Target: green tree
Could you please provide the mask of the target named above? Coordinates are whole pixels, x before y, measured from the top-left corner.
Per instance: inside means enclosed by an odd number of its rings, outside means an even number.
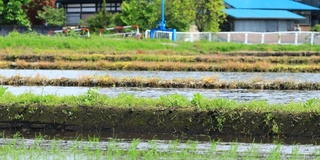
[[[58,9],[50,7],[44,6],[43,8],[43,12],[42,10],[38,11],[38,16],[35,18],[37,18],[44,21],[47,25],[52,26],[61,26],[65,25],[66,22],[65,11],[63,8]]]
[[[156,27],[157,23],[161,20],[161,0],[126,0],[121,4],[122,11],[120,15],[121,19],[124,23],[128,25],[135,24],[139,26],[141,30],[151,29]],[[189,29],[190,25],[194,19],[195,15],[194,0],[165,0],[165,12],[166,28],[174,28],[180,31],[185,31]]]
[[[43,25],[44,21],[38,18],[37,19],[39,10],[40,11],[43,11],[45,6],[49,6],[54,8],[55,6],[55,0],[31,0],[25,8],[27,9],[27,14],[28,18],[32,25]]]
[[[123,1],[121,7],[122,11],[120,17],[123,22],[128,25],[132,25],[134,24],[138,25],[140,29],[144,31],[144,30],[148,29],[155,28],[157,23],[160,19],[161,5],[161,0],[154,0],[150,1],[144,0],[125,0],[127,1]]]
[[[115,13],[112,18],[111,23],[112,21],[112,26],[121,26],[128,25],[122,21],[121,17],[121,13]]]
[[[26,10],[22,7],[25,6],[29,3],[30,0],[10,0],[6,3],[4,3],[4,8],[3,15],[5,23],[5,24],[14,25],[19,25],[29,27],[31,27],[30,23],[27,17]]]
[[[319,24],[315,25],[315,26],[311,28],[311,31],[320,32],[320,25]]]
[[[195,20],[195,24],[200,32],[204,31],[208,31],[215,32],[219,31],[219,27],[221,23],[223,23],[226,19],[226,14],[224,11],[225,8],[223,0],[195,0],[195,7],[196,13]]]
[[[2,13],[3,13],[4,9],[4,4],[3,0],[0,0],[0,24],[1,24],[5,23],[3,21],[4,17]]]
[[[194,21],[195,13],[194,1],[192,0],[166,0],[165,3],[165,12],[166,26],[169,28],[174,28],[178,30],[179,31],[186,31],[190,28],[190,24]]]
[[[0,16],[2,14],[4,7],[3,0],[0,0]]]
[[[102,7],[98,14],[95,15],[87,19],[87,23],[91,31],[96,32],[94,31],[99,31],[100,29],[108,26],[109,25],[110,25],[112,17],[112,14],[107,11],[106,8],[106,2],[107,1],[103,0]]]

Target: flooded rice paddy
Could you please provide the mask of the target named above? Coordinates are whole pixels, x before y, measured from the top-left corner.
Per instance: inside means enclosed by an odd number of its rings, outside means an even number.
[[[299,82],[320,82],[320,73],[263,73],[241,72],[176,72],[154,71],[99,71],[77,70],[22,70],[0,69],[0,76],[4,76],[9,77],[18,75],[23,76],[33,76],[40,75],[49,78],[78,78],[84,76],[94,76],[92,75],[102,76],[109,75],[113,77],[143,77],[150,78],[155,77],[163,79],[186,78],[190,78],[199,79],[205,77],[217,77],[221,80],[226,81],[243,81],[255,79],[272,80],[291,80]],[[108,88],[97,88],[99,93],[111,96],[116,96],[122,93],[134,94],[137,97],[144,97],[157,98],[163,95],[174,94],[181,94],[191,99],[195,93],[200,93],[204,96],[210,98],[217,97],[231,99],[239,101],[265,100],[270,103],[288,103],[292,101],[298,102],[302,102],[312,98],[320,98],[320,91],[314,90],[288,90],[284,91],[278,90],[257,90],[235,89],[201,89],[179,88],[154,88],[110,87]],[[312,145],[313,143],[310,139],[306,145],[292,145],[292,143],[299,143],[298,139],[290,140],[288,144],[276,145],[271,142],[255,143],[249,141],[243,142],[235,143],[229,141],[235,141],[240,137],[233,138],[226,138],[216,144],[215,153],[221,154],[234,150],[238,156],[244,155],[247,151],[253,150],[260,155],[260,158],[267,159],[272,152],[277,151],[280,155],[280,159],[285,159],[292,158],[294,154],[298,154],[300,159],[310,159],[319,158],[320,145]],[[49,86],[4,86],[9,88],[7,91],[17,94],[28,92],[39,94],[74,95],[85,94],[91,87],[71,87]],[[78,148],[90,145],[85,141],[78,142],[74,141],[64,140],[57,143],[62,150],[61,154],[63,159],[92,159],[97,158],[92,155],[80,154],[72,154],[73,150],[67,150],[77,142]],[[172,142],[167,140],[152,140],[152,144],[156,144],[156,152],[168,152],[172,151]],[[197,141],[194,151],[198,154],[208,154],[212,148],[212,143],[207,141]],[[146,151],[150,150],[150,140],[140,140],[136,146],[136,150],[141,151]],[[95,147],[91,150],[101,150],[105,152],[111,144],[106,139],[96,143]],[[122,140],[124,141],[112,142],[120,149],[129,150],[133,143],[129,140]],[[182,153],[188,144],[185,141],[175,145],[177,153]],[[34,144],[36,140],[32,138],[19,140],[14,143],[24,143],[26,146]],[[5,146],[15,141],[1,137],[0,142],[0,146]],[[42,149],[48,148],[52,142],[51,140],[44,140],[39,144]],[[28,159],[32,153],[19,154],[18,159]],[[17,153],[13,156],[9,155],[0,155],[0,158],[11,159],[16,159]],[[56,155],[49,151],[49,156],[43,158],[54,159]],[[40,153],[38,158],[42,158],[43,152]],[[105,155],[99,159],[107,159]],[[117,157],[126,159],[131,157]],[[139,138],[139,136],[133,136],[132,138]],[[188,137],[192,139],[196,140],[198,138]]]
[[[271,80],[278,80],[302,82],[320,82],[320,73],[289,73],[285,72],[275,73],[265,72],[267,73],[243,72],[178,72],[156,71],[107,71],[85,70],[24,70],[4,69],[0,69],[0,76],[11,77],[17,75],[27,77],[33,77],[39,75],[49,78],[77,78],[85,76],[105,76],[107,75],[118,78],[125,77],[137,77],[152,78],[156,77],[162,79],[189,78],[200,79],[204,77],[216,77],[222,81],[248,81],[256,79]],[[296,101],[298,102],[305,101],[312,98],[320,98],[320,91],[314,90],[288,90],[284,91],[280,90],[258,90],[236,89],[201,89],[179,88],[148,88],[126,87],[110,87],[108,88],[98,88],[99,93],[111,96],[116,96],[121,93],[133,94],[137,97],[143,97],[158,98],[163,95],[174,94],[179,94],[187,97],[192,98],[195,93],[200,93],[206,97],[211,98],[225,98],[240,101],[265,100],[271,103],[288,103],[292,101]],[[89,90],[89,87],[70,87],[48,86],[6,86],[11,93],[16,94],[20,94],[26,92],[38,94],[76,95],[83,94]]]
[[[265,100],[269,103],[288,103],[293,101],[298,102],[303,102],[309,99],[316,98],[320,98],[320,91],[318,90],[258,90],[236,89],[201,89],[179,88],[149,88],[127,87],[112,87],[108,88],[97,88],[98,92],[102,94],[114,97],[122,93],[132,94],[137,97],[141,97],[158,98],[161,96],[171,94],[177,94],[182,95],[190,99],[192,98],[194,94],[199,93],[206,97],[211,98],[222,98],[231,99],[239,101]],[[49,94],[62,95],[78,95],[87,93],[90,87],[71,87],[49,86],[3,86],[9,88],[6,90],[16,95],[28,92],[43,95]]]
[[[32,77],[38,75],[44,76],[48,78],[62,78],[60,77],[69,78],[78,78],[84,76],[104,76],[108,75],[114,77],[120,78],[121,77],[133,77],[156,78],[164,79],[185,78],[189,78],[200,79],[204,77],[216,77],[220,80],[225,81],[243,81],[255,79],[274,80],[290,80],[300,82],[320,82],[320,73],[299,73],[277,72],[224,72],[194,72],[172,71],[107,71],[85,70],[24,70],[4,69],[0,69],[0,76],[12,77],[13,76],[19,75],[24,77],[28,76]]]
[[[40,159],[64,159],[68,160],[79,159],[134,159],[139,158],[138,152],[153,153],[149,151],[157,152],[159,154],[149,155],[149,157],[164,159],[222,159],[238,159],[242,157],[245,159],[259,158],[260,159],[268,159],[272,158],[281,159],[312,159],[319,158],[319,154],[320,146],[306,145],[285,145],[253,143],[216,142],[184,142],[157,140],[145,141],[137,140],[131,141],[121,140],[113,141],[115,140],[101,141],[80,141],[58,140],[49,140],[39,139],[35,140],[31,139],[0,139],[0,145],[5,146],[4,149],[8,150],[0,155],[0,159],[20,159],[24,160],[37,158]],[[18,154],[17,154],[15,149],[19,148],[24,150]],[[129,151],[127,152],[121,152],[120,150]],[[190,156],[185,157],[186,153]],[[159,156],[162,153],[166,153]],[[142,159],[145,157],[140,157]]]

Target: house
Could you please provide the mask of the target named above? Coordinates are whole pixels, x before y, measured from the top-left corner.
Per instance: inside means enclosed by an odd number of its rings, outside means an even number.
[[[96,13],[101,10],[101,5],[103,1],[104,0],[56,0],[56,4],[57,8],[61,8],[61,7],[65,8],[66,12],[67,21],[67,25],[79,25],[80,20],[85,20]],[[107,0],[106,3],[106,7],[107,11],[112,13],[121,11],[121,6],[122,0]]]
[[[310,27],[318,23],[317,16],[318,18],[319,4],[319,0],[243,0],[224,0],[226,8],[226,12],[228,15],[228,23],[224,24],[222,30],[225,31],[255,31],[260,32],[283,31],[289,31],[294,30],[294,24],[300,24],[302,30],[309,30]],[[101,10],[101,5],[103,0],[56,0],[56,4],[58,8],[62,7],[66,9],[67,25],[79,25],[80,20],[85,20],[96,13]],[[110,12],[121,12],[121,4],[123,0],[107,0],[106,9]],[[307,5],[308,2],[314,6]],[[305,1],[306,4],[300,3]]]
[[[224,0],[226,8],[226,12],[228,16],[228,27],[225,27],[225,30],[230,31],[249,31],[264,32],[287,31],[293,31],[295,24],[299,24],[303,30],[310,30],[312,18],[310,14],[314,11],[318,11],[320,9],[315,7],[311,6],[298,2],[290,0],[245,0],[241,1],[237,0]]]
[[[318,10],[315,10],[311,11],[311,25],[313,26],[319,23],[320,21],[320,15]],[[320,0],[295,0],[296,2],[300,2],[314,7],[320,8]]]

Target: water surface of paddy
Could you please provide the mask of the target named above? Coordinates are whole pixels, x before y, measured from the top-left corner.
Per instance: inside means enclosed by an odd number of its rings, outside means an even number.
[[[156,77],[162,79],[187,78],[200,79],[204,77],[216,77],[220,80],[227,81],[243,81],[256,79],[271,80],[290,80],[300,82],[320,82],[320,73],[298,73],[278,72],[280,73],[272,72],[194,72],[172,71],[108,71],[86,70],[26,70],[4,69],[0,69],[0,76],[12,77],[13,76],[18,75],[26,77],[39,75],[44,76],[48,78],[59,78],[63,77],[68,78],[78,78],[82,76],[91,76],[95,75],[100,76],[110,75],[110,76],[119,78],[122,77],[142,77],[149,78]]]
[[[177,94],[185,96],[190,99],[192,98],[194,94],[199,93],[206,97],[211,98],[222,98],[231,99],[239,101],[265,100],[271,103],[288,103],[292,101],[298,101],[303,102],[309,99],[314,98],[320,98],[320,90],[258,90],[236,89],[201,89],[179,88],[149,88],[127,87],[111,87],[109,88],[97,88],[99,93],[114,97],[122,93],[133,94],[137,97],[143,97],[158,98],[161,96],[171,94]],[[7,91],[9,91],[16,95],[28,92],[39,94],[73,95],[85,94],[90,88],[88,87],[72,87],[50,86],[3,86],[8,88]]]
[[[125,140],[93,141],[73,141],[69,140],[19,139],[6,139],[0,138],[0,146],[8,151],[0,151],[1,155],[0,156],[1,159],[28,159],[32,158],[43,159],[54,159],[58,158],[69,159],[104,159],[111,158],[110,156],[119,158],[130,159],[134,157],[139,158],[139,155],[132,155],[127,153],[138,152],[145,152],[153,150],[153,154],[160,153],[170,153],[165,155],[160,159],[171,159],[170,155],[179,158],[178,154],[189,154],[194,158],[202,158],[219,159],[228,157],[232,159],[238,159],[242,157],[249,158],[262,158],[264,159],[276,155],[281,159],[295,158],[304,159],[310,159],[319,158],[319,152],[320,146],[314,145],[295,145],[251,143],[225,142],[181,142],[175,141],[153,140],[149,141],[141,140],[130,141]],[[129,151],[127,152],[119,152],[119,150]],[[107,156],[109,152],[115,154]],[[231,157],[227,156],[230,154]]]

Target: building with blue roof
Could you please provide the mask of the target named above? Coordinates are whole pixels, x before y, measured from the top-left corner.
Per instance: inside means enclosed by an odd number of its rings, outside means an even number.
[[[318,8],[301,3],[296,1],[290,0],[241,0],[243,1],[237,0],[224,0],[225,3],[234,8],[241,9],[250,9],[277,10],[318,10]]]
[[[319,9],[318,7],[313,6],[291,0],[241,0],[224,0],[226,8],[226,12],[228,16],[228,23],[227,27],[221,29],[228,31],[246,31],[265,32],[288,31],[293,31],[295,26],[295,25],[299,24],[304,30],[310,30],[311,27],[319,22],[317,17]]]

